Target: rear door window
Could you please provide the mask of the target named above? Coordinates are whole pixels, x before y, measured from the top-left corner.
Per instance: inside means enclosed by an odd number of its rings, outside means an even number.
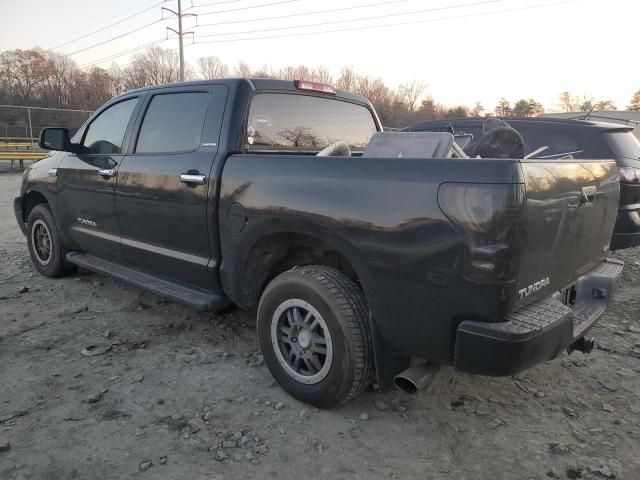
[[[525,145],[525,154],[528,154],[543,146],[548,146],[549,148],[536,155],[535,158],[549,158],[560,157],[566,155],[571,155],[575,158],[588,158],[589,154],[587,133],[585,128],[565,128],[561,126],[554,127],[531,125],[512,125],[523,137]]]
[[[141,126],[135,151],[137,153],[166,153],[189,152],[198,149],[201,141],[205,118],[210,98],[210,94],[206,92],[184,92],[178,93],[157,94],[153,97],[150,103]]]
[[[326,98],[297,94],[263,93],[255,96],[252,102],[247,125],[246,148],[250,150],[276,150],[306,152],[316,152],[331,144],[341,140],[347,142],[352,150],[357,152],[365,149],[371,137],[377,130],[371,110],[364,106],[331,98]]]

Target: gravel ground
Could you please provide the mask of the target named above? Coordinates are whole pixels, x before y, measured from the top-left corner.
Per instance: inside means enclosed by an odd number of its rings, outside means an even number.
[[[20,175],[4,174],[0,176],[0,479],[197,479],[401,479],[422,478],[453,479],[640,478],[640,282],[640,249],[617,254],[626,261],[624,280],[611,309],[594,330],[599,346],[591,355],[566,355],[514,377],[490,378],[461,374],[445,367],[430,388],[413,397],[397,392],[381,394],[369,392],[340,408],[322,412],[291,399],[276,385],[262,361],[254,332],[254,318],[240,311],[222,315],[199,313],[111,279],[84,271],[58,281],[39,276],[30,265],[24,238],[15,223],[11,203],[19,187]]]

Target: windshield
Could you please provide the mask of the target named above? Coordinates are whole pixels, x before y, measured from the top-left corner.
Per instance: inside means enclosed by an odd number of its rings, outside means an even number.
[[[246,142],[248,150],[264,150],[307,151],[316,152],[333,143],[342,140],[347,142],[353,151],[363,151],[371,137],[377,130],[372,112],[365,106],[330,98],[296,94],[265,93],[256,95],[252,101],[247,128]]]
[[[615,131],[613,132],[605,132],[604,135],[611,149],[612,149],[616,156],[620,157],[624,157],[632,159],[640,159],[640,142],[636,136],[630,131]]]

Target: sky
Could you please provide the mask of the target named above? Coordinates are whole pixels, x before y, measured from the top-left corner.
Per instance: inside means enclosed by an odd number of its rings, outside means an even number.
[[[613,100],[622,110],[640,87],[640,42],[638,34],[639,0],[322,0],[182,0],[184,12],[199,15],[184,18],[184,30],[195,32],[185,37],[185,59],[194,65],[200,56],[216,55],[231,67],[241,60],[256,68],[266,64],[277,68],[287,65],[325,66],[337,77],[343,65],[384,80],[391,88],[413,80],[425,81],[429,93],[439,104],[472,106],[478,100],[491,112],[502,96],[511,101],[531,97],[543,104],[547,111],[558,110],[558,96],[563,91]],[[178,38],[167,39],[167,27],[177,28],[177,19],[166,11],[163,18],[162,6],[177,10],[177,0],[6,0],[0,0],[0,50],[38,47],[71,55],[79,66],[127,64],[138,47],[157,41],[160,47],[177,48]]]

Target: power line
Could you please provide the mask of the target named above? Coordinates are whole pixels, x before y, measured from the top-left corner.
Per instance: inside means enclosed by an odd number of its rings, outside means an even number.
[[[192,5],[192,6],[187,9],[189,10],[195,8],[197,8],[207,6],[213,6],[222,4],[237,3],[242,2],[247,0],[226,0],[222,1],[209,3]]]
[[[504,0],[484,0],[484,1],[445,6],[427,9],[414,10],[406,12],[392,13],[381,15],[323,22],[289,26],[260,29],[237,32],[221,33],[205,35],[199,35],[200,38],[205,38],[241,34],[259,33],[269,31],[282,30],[329,25],[359,21],[365,21],[391,17],[419,14],[467,7],[483,5],[502,2]]]
[[[151,6],[139,11],[124,18],[99,29],[93,31],[58,45],[54,46],[47,50],[47,52],[75,42],[79,40],[95,34],[105,30],[121,23],[145,12],[161,5],[164,1],[164,0],[158,3],[155,3]]]
[[[135,61],[131,61],[124,64],[118,65],[119,68],[124,68],[137,62],[134,60]],[[174,52],[179,50],[178,48],[175,48],[171,49],[167,49]]]
[[[254,5],[231,9],[200,13],[196,14],[199,16],[205,16],[223,13],[233,12],[240,11],[245,11],[248,9],[253,9],[266,7],[284,4],[294,3],[299,2],[304,0],[279,0],[281,1],[272,2],[264,4]]]
[[[164,37],[148,43],[134,47],[125,51],[110,55],[87,63],[79,66],[79,68],[84,68],[89,66],[93,66],[128,54],[162,42],[169,40],[170,38]]]
[[[105,44],[121,38],[144,29],[168,19],[159,19],[152,22],[129,31],[111,38],[83,48],[66,54],[65,55],[71,56],[94,48]]]
[[[175,33],[179,40],[180,74],[180,80],[184,80],[184,68],[183,37],[187,34],[193,34],[193,32],[184,32],[182,26],[183,17],[188,16],[196,16],[195,14],[189,13],[183,13],[182,4],[182,0],[177,0],[178,7],[177,11],[164,7],[161,8],[173,14],[178,18],[178,30],[168,27],[167,28]],[[134,52],[170,39],[168,37],[155,40],[119,53],[110,55],[91,62],[86,63],[80,66],[80,68],[99,64]],[[161,22],[168,19],[162,18],[111,38],[66,54],[70,56],[80,53],[121,38]],[[160,5],[165,2],[157,3],[153,8]]]
[[[45,43],[55,43],[75,35],[87,30],[103,24],[115,18],[122,16],[130,11],[130,6],[126,9],[117,14],[102,20],[86,25],[78,30],[73,32],[68,32],[63,35],[55,37],[54,39]],[[125,3],[129,3],[129,0]]]
[[[269,20],[281,19],[320,14],[338,12],[363,8],[374,7],[405,2],[409,0],[388,0],[382,2],[366,4],[362,4],[345,7],[307,12],[258,18],[252,19],[245,19],[228,21],[217,23],[199,24],[198,27],[217,26],[240,23],[245,23]]]
[[[256,40],[275,39],[279,38],[316,35],[377,28],[382,28],[407,25],[416,24],[437,22],[438,21],[458,19],[518,11],[575,3],[583,0],[568,0],[566,1],[556,2],[545,4],[535,5],[481,12],[444,17],[392,23],[377,25],[372,25],[356,27],[351,27],[313,32],[305,32],[277,35],[234,39],[212,40],[201,42],[196,41],[195,44],[221,43],[225,43]]]

